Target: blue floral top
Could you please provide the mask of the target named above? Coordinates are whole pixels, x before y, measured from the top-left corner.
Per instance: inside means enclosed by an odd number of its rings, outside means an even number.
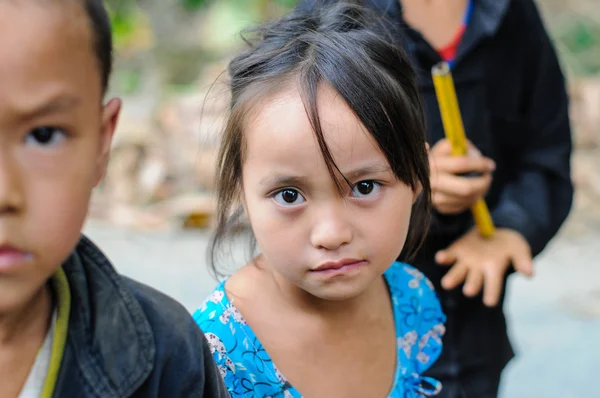
[[[395,319],[397,342],[397,365],[394,384],[387,398],[411,398],[436,395],[441,389],[441,385],[438,381],[420,376],[441,354],[445,318],[431,283],[421,272],[408,265],[396,262],[384,274],[390,291]],[[292,386],[278,370],[248,324],[237,309],[232,305],[225,294],[224,281],[214,291],[200,308],[193,315],[196,322],[204,332],[217,365],[232,398],[265,398],[269,397],[294,398],[301,397],[300,393]]]

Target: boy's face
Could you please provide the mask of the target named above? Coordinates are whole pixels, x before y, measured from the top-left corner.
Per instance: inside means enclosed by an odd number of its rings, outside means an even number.
[[[111,141],[120,106],[119,100],[113,100],[103,107],[99,67],[92,46],[92,34],[87,16],[78,2],[0,1],[0,316],[22,308],[34,296],[68,256],[77,242],[86,216],[91,192],[105,171]]]

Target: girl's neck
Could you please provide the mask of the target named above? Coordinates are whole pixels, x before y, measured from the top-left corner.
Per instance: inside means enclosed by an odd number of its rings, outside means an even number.
[[[0,353],[3,348],[18,345],[22,343],[26,343],[32,339],[38,339],[42,342],[48,330],[52,313],[52,297],[49,285],[45,285],[42,289],[23,305],[7,313],[0,313]]]

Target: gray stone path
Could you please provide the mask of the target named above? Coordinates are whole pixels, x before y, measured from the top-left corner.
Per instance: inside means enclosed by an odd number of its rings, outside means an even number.
[[[517,275],[511,278],[506,306],[509,319],[510,331],[518,357],[509,364],[503,378],[501,398],[563,398],[600,397],[597,375],[600,365],[600,260],[597,255],[600,250],[600,228],[587,231],[583,234],[561,234],[536,261],[536,277],[530,281]],[[119,271],[159,289],[179,300],[192,312],[217,283],[208,273],[205,254],[209,236],[204,232],[132,232],[92,222],[86,226],[86,233],[99,244],[116,265]],[[238,248],[234,253],[241,264],[244,253]]]

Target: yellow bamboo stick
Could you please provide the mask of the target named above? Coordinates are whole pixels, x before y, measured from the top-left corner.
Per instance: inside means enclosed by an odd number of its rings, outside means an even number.
[[[446,138],[448,139],[452,147],[452,152],[454,156],[468,156],[468,145],[452,77],[449,65],[445,61],[435,65],[432,69],[432,76]],[[495,228],[486,203],[484,199],[480,199],[472,206],[471,211],[476,225],[481,236],[486,237],[490,237],[494,234]]]

